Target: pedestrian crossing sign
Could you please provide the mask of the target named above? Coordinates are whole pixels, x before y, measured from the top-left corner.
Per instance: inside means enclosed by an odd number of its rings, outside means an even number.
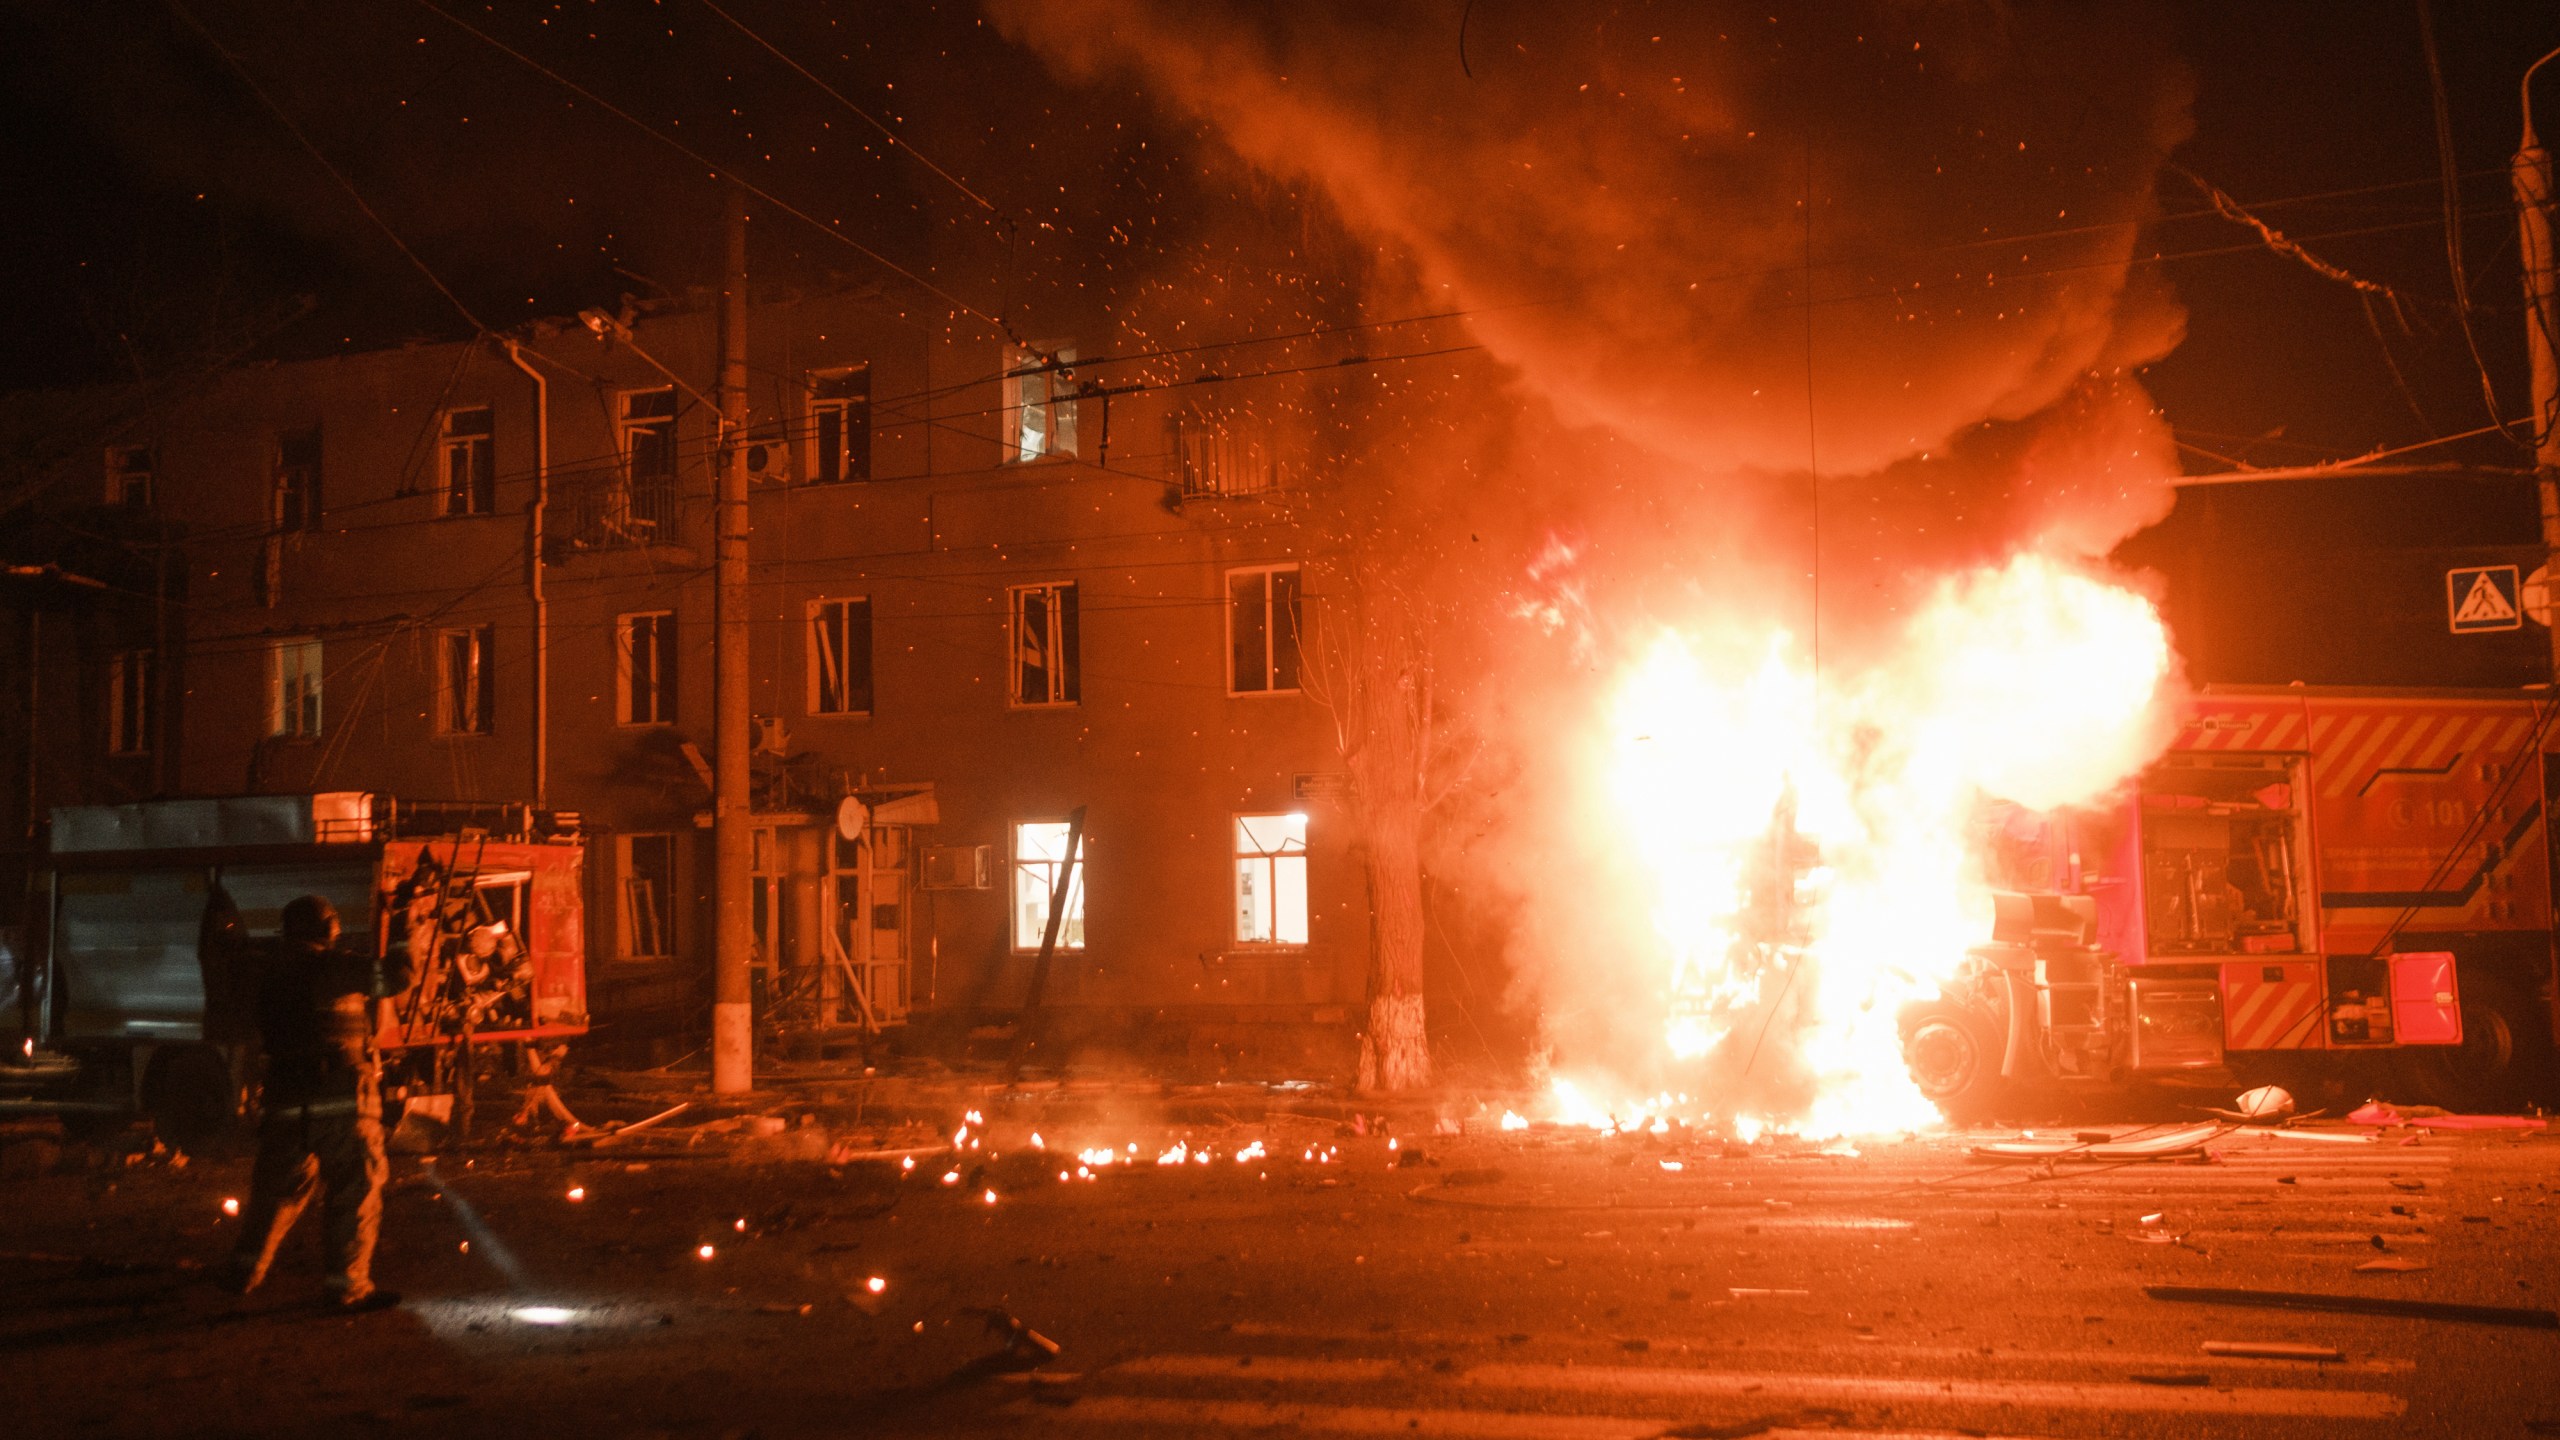
[[[2513,565],[2459,568],[2446,572],[2450,630],[2456,634],[2477,633],[2520,629],[2523,621],[2518,567]]]

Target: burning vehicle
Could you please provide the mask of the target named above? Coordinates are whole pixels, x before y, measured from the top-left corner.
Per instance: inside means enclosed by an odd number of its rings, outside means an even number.
[[[192,1145],[236,1119],[251,1094],[253,1033],[245,1022],[245,958],[295,897],[317,893],[333,902],[344,923],[343,947],[379,958],[402,946],[417,960],[415,982],[379,1007],[387,1107],[407,1100],[434,1111],[468,1103],[475,1048],[556,1043],[586,1032],[582,842],[561,816],[547,829],[523,807],[404,803],[388,795],[343,792],[56,808],[49,855],[38,877],[39,1023],[28,1050],[42,1044],[62,1074],[66,1123],[93,1130],[120,1125],[138,1109],[169,1144]]]
[[[2466,1109],[2519,1102],[2553,1045],[2553,936],[2547,822],[2552,704],[2507,693],[2286,689],[2213,689],[2184,701],[2168,752],[2104,802],[2038,812],[1995,806],[1982,838],[1997,905],[1993,943],[1975,947],[1937,995],[1899,1008],[1903,1053],[1920,1092],[1956,1120],[2002,1115],[2059,1085],[2199,1073],[2312,1088],[2325,1080],[2394,1080]]]

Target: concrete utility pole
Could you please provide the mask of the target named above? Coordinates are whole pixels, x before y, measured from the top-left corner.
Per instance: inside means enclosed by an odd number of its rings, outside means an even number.
[[[731,1094],[750,1090],[753,1075],[750,957],[754,941],[750,903],[752,852],[749,750],[748,488],[745,449],[739,442],[747,419],[746,209],[744,192],[732,184],[727,191],[725,262],[719,313],[721,422],[715,519],[715,644],[713,822],[715,907],[712,1072],[714,1093]]]
[[[2560,586],[2560,274],[2555,273],[2553,168],[2550,154],[2539,142],[2534,125],[2531,87],[2536,71],[2560,55],[2557,49],[2528,66],[2520,85],[2522,124],[2520,146],[2512,162],[2511,181],[2520,223],[2520,256],[2525,302],[2525,330],[2530,376],[2531,411],[2528,423],[2534,441],[2543,539],[2546,547],[2545,598],[2555,661],[2555,679],[2560,679],[2560,613],[2552,613],[2550,594]]]

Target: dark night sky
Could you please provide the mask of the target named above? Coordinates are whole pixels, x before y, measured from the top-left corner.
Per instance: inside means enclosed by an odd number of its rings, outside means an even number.
[[[699,2],[501,4],[451,12],[721,160],[973,304],[1001,308],[1084,283],[1111,293],[1087,236],[1115,221],[1167,222],[1229,194],[1183,158],[1200,141],[1131,94],[1071,92],[965,5],[811,5],[735,0],[733,12],[968,181],[1017,224],[1012,251],[987,217]],[[0,228],[0,389],[99,379],[181,364],[254,333],[284,295],[316,293],[320,312],[267,342],[271,354],[468,330],[172,7],[0,3],[0,177],[12,219]],[[2199,80],[2195,136],[2176,157],[2333,261],[2406,295],[2411,332],[2378,341],[2353,294],[2257,247],[2170,175],[2151,248],[2189,312],[2189,339],[2147,377],[2183,437],[2205,450],[2269,465],[2330,458],[2479,427],[2487,411],[2452,305],[2427,74],[2412,0],[2274,0],[2165,8]],[[417,5],[186,0],[194,15],[490,326],[706,278],[715,201],[698,165]],[[2503,165],[2517,138],[2516,75],[2560,39],[2560,6],[2517,1],[2436,6],[2462,183],[2480,344],[2510,415],[2522,406],[2513,233]],[[870,259],[803,226],[780,220],[763,229],[767,276],[880,278]],[[2516,453],[2494,438],[2433,453],[2512,465]],[[1113,126],[1156,127],[1162,142],[1133,164]],[[2560,82],[2544,94],[2560,130]]]

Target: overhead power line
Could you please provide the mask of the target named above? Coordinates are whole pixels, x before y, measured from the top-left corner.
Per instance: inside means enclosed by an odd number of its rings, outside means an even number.
[[[465,21],[433,0],[416,0],[421,7],[510,58],[576,94],[778,210],[817,229],[954,308],[983,321],[1019,343],[1009,327],[1000,317],[957,297],[828,223],[776,196],[734,169],[697,151],[529,55]]]
[[[480,335],[489,333],[489,328],[369,203],[350,179],[319,149],[292,117],[261,87],[238,56],[221,43],[180,0],[167,0],[170,10],[207,45],[347,195],[357,208]]]
[[[876,129],[892,147],[897,148],[991,215],[1003,215],[996,206],[923,154],[886,124],[853,102],[817,75],[712,0],[700,0],[704,6],[743,35],[824,92],[844,108]]]

